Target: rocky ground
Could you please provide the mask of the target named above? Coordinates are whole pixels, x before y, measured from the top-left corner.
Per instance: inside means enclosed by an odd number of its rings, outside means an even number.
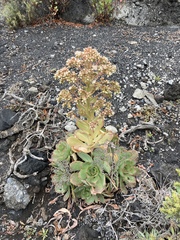
[[[147,27],[135,27],[122,25],[117,22],[107,25],[96,24],[87,26],[76,24],[70,24],[59,22],[45,23],[13,31],[8,30],[2,23],[0,31],[0,114],[0,168],[1,182],[0,235],[0,239],[89,239],[139,239],[137,232],[155,228],[168,236],[168,228],[170,224],[158,210],[164,196],[168,194],[173,180],[177,179],[175,169],[180,167],[180,67],[179,63],[180,55],[180,28],[178,24],[167,26]],[[74,52],[89,46],[95,48],[117,66],[117,72],[111,77],[120,83],[121,93],[112,100],[114,107],[115,115],[110,119],[106,119],[106,125],[111,124],[117,128],[120,140],[120,144],[128,148],[134,148],[139,151],[139,167],[143,173],[138,178],[137,188],[129,191],[128,195],[122,195],[118,192],[113,199],[107,201],[105,205],[99,204],[87,207],[82,201],[72,205],[62,202],[62,197],[55,194],[50,179],[51,171],[48,165],[48,159],[55,145],[64,135],[64,128],[69,120],[64,115],[60,105],[56,105],[56,97],[62,86],[53,77],[56,70],[64,66],[67,59],[74,55]],[[15,122],[9,121],[14,114],[10,111],[2,109],[10,109],[17,113],[15,117],[20,116],[25,124],[22,128],[17,129]],[[13,191],[17,198],[22,193],[20,207],[16,199],[12,202],[9,197]],[[27,154],[29,145],[32,150],[32,155]],[[38,108],[38,117],[34,110]],[[14,192],[12,185],[17,187]],[[39,146],[40,136],[42,141]],[[41,157],[43,161],[36,159]],[[39,173],[34,176],[35,172]]]

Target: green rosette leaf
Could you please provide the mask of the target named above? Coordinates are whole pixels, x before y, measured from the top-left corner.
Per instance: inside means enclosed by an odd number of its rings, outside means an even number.
[[[87,169],[87,177],[90,177],[95,178],[100,174],[100,170],[99,167],[93,164],[94,165],[90,165]]]
[[[80,152],[76,154],[85,162],[87,162],[92,163],[93,161],[92,157],[88,154],[83,152]]]
[[[60,141],[56,146],[56,148],[53,153],[52,156],[51,161],[53,165],[53,162],[66,160],[70,160],[71,153],[71,149],[69,145],[64,141]]]
[[[103,162],[103,167],[104,171],[108,173],[109,175],[111,171],[111,167],[108,162]]]
[[[67,201],[69,199],[71,194],[70,187],[69,187],[63,198],[64,201]]]
[[[75,161],[71,163],[70,166],[70,170],[73,171],[80,171],[82,169],[83,163],[84,162],[79,161]]]
[[[78,186],[80,187],[76,187],[74,190],[75,197],[80,198],[84,200],[86,204],[90,205],[91,204],[100,202],[104,203],[104,196],[102,194],[92,195],[91,192],[91,187],[89,186]]]
[[[80,170],[79,174],[79,178],[82,180],[86,180],[87,176],[87,169],[92,165],[89,163],[83,163],[82,169]]]
[[[74,193],[77,198],[87,199],[91,197],[90,188],[90,186],[83,185],[78,187],[77,186],[74,190]]]
[[[82,185],[82,182],[80,178],[79,177],[78,172],[74,173],[72,173],[70,177],[70,181],[74,186],[78,186]]]
[[[100,194],[104,191],[106,184],[105,180],[105,176],[104,174],[100,174],[98,177],[98,180],[97,180],[95,185],[93,186],[92,186],[91,190],[91,194],[93,195]]]
[[[98,202],[98,197],[95,195],[91,195],[91,196],[85,199],[84,199],[86,203],[86,204],[90,205],[94,203],[94,202]]]

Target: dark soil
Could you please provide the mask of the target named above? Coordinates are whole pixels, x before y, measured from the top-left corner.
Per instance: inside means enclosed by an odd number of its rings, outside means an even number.
[[[117,23],[106,25],[87,26],[71,24],[45,23],[40,25],[28,27],[13,32],[2,26],[0,30],[0,109],[12,107],[15,103],[17,111],[18,102],[4,93],[8,92],[34,103],[38,93],[48,89],[51,93],[51,101],[55,101],[56,96],[62,87],[53,77],[56,70],[64,66],[67,59],[73,56],[75,52],[89,46],[95,48],[117,66],[117,72],[111,77],[120,83],[121,89],[121,94],[113,100],[115,115],[110,119],[106,119],[106,125],[110,124],[117,127],[120,135],[124,128],[128,129],[132,126],[136,126],[142,121],[154,120],[154,125],[159,128],[160,132],[153,130],[137,130],[120,139],[120,143],[128,148],[136,148],[140,153],[139,162],[154,180],[156,190],[162,189],[176,179],[175,168],[180,168],[180,100],[178,91],[174,99],[165,97],[164,93],[170,87],[168,96],[173,94],[171,88],[172,84],[178,87],[180,83],[180,29],[178,25],[152,27],[136,27],[124,26]],[[57,196],[54,192],[50,179],[50,170],[47,178],[39,193],[35,194],[32,201],[25,210],[16,211],[6,208],[3,201],[0,206],[0,239],[42,239],[42,229],[48,229],[48,237],[43,239],[117,239],[115,234],[121,239],[133,239],[133,227],[138,225],[140,230],[151,230],[150,223],[145,225],[143,217],[138,215],[125,215],[123,220],[117,221],[121,207],[125,206],[125,199],[132,195],[131,190],[128,196],[123,196],[119,193],[106,205],[101,205],[85,211],[77,218],[81,210],[86,207],[83,203],[74,204],[71,210],[72,218],[78,219],[77,227],[63,234],[57,233],[55,238],[54,230],[57,230],[57,222],[50,221],[56,211],[62,208],[69,208],[60,196],[52,203]],[[154,94],[158,107],[142,99],[136,99],[132,96],[136,88],[142,88],[140,83],[146,83],[148,93]],[[129,212],[143,213],[143,209],[139,199],[135,201],[129,199]],[[36,87],[39,91],[33,93],[29,88]],[[147,149],[144,142],[148,137]],[[67,223],[64,217],[64,228]],[[134,224],[128,225],[131,220]]]

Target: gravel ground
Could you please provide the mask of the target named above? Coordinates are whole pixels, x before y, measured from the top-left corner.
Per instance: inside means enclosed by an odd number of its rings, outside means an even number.
[[[140,230],[148,229],[147,219],[143,215],[147,214],[154,215],[154,227],[162,217],[162,225],[169,226],[166,221],[159,213],[155,214],[157,204],[150,203],[150,196],[145,196],[148,203],[144,204],[152,211],[141,205],[144,200],[140,193],[147,190],[146,178],[153,177],[155,186],[151,190],[162,195],[168,191],[163,188],[176,177],[174,168],[180,167],[180,106],[179,93],[177,89],[180,83],[180,29],[179,25],[151,27],[136,27],[124,26],[117,23],[106,26],[101,25],[87,26],[59,23],[46,23],[13,31],[9,30],[2,25],[0,31],[0,109],[14,104],[14,99],[6,94],[14,94],[29,101],[35,101],[37,94],[48,88],[51,93],[51,101],[55,101],[56,96],[62,87],[53,77],[56,70],[64,66],[67,59],[74,55],[74,52],[89,46],[95,48],[117,66],[117,72],[111,77],[120,83],[121,89],[121,94],[113,100],[115,114],[113,118],[106,120],[106,124],[111,124],[117,128],[120,135],[124,128],[128,129],[132,126],[137,126],[141,120],[147,122],[153,119],[156,127],[160,128],[160,132],[143,130],[133,131],[119,142],[126,147],[135,147],[140,153],[139,164],[143,165],[145,169],[149,169],[149,176],[144,173],[145,178],[140,185],[126,196],[121,196],[119,192],[107,205],[98,205],[84,211],[79,218],[77,227],[58,239],[102,239],[107,240],[112,239],[134,239],[133,231],[137,233],[138,225]],[[6,208],[4,203],[1,203],[0,218],[0,233],[1,239],[42,239],[41,230],[51,218],[54,212],[63,207],[67,207],[59,197],[52,205],[47,204],[57,196],[53,191],[47,192],[51,187],[51,181],[34,197],[33,201],[25,210],[16,212]],[[158,104],[154,106],[152,100],[132,98],[136,88],[141,88],[146,85],[146,90],[154,96]],[[81,207],[77,205],[70,210],[76,220]],[[48,230],[48,239],[53,239],[54,231],[52,225]],[[152,143],[145,147],[145,141],[148,133],[152,133],[148,140]],[[177,97],[174,101],[167,99],[170,94]],[[43,223],[38,225],[38,219],[42,219]],[[137,196],[133,199],[123,200],[133,196]],[[174,90],[170,89],[176,83]]]

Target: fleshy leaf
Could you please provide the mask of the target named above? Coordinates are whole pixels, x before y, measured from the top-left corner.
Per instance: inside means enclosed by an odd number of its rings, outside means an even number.
[[[95,186],[99,179],[99,176],[98,175],[94,177],[92,176],[93,177],[88,177],[86,180],[87,183],[91,186]]]
[[[127,194],[127,190],[124,183],[123,182],[123,181],[120,176],[120,186],[119,186],[122,193]]]
[[[75,137],[71,136],[67,138],[67,142],[71,148],[74,152],[82,152],[80,151],[87,153],[91,152],[91,148],[89,148],[89,146],[78,139]]]
[[[92,163],[93,161],[93,160],[89,154],[82,152],[77,153],[77,155],[85,162],[87,162]]]
[[[75,161],[71,163],[70,166],[71,171],[80,171],[82,168],[83,162],[79,161]]]
[[[100,133],[100,131],[104,125],[104,121],[101,117],[100,119],[98,119],[97,118],[96,123],[94,128],[92,128],[93,133],[92,136],[94,140]]]
[[[70,196],[70,187],[67,192],[65,194],[63,198],[64,201],[68,200]]]
[[[111,132],[105,132],[101,130],[97,137],[94,139],[94,142],[98,144],[96,145],[100,145],[110,142],[113,138],[114,134]]]
[[[60,141],[56,146],[56,148],[53,153],[52,156],[52,162],[57,161],[59,161],[60,159],[60,161],[68,159],[66,160],[70,160],[71,150],[70,146],[64,141]]]
[[[90,197],[85,199],[86,204],[90,205],[94,203],[95,201],[96,203],[95,199],[96,201],[96,196],[94,195],[95,196],[90,196]]]
[[[99,202],[104,203],[105,203],[105,200],[103,195],[102,194],[98,194],[98,198]]]
[[[80,140],[85,143],[89,145],[93,144],[92,140],[89,134],[88,134],[81,130],[76,130],[78,131],[75,131],[74,135]]]
[[[108,162],[103,162],[103,167],[105,171],[109,174],[110,174],[111,170],[111,168]]]
[[[87,169],[89,168],[90,164],[88,163],[84,163],[82,168],[79,173],[79,178],[82,180],[86,180],[87,176]]]
[[[78,186],[82,185],[82,183],[77,172],[76,173],[72,173],[70,177],[70,181],[74,186]]]
[[[83,120],[77,120],[76,123],[77,127],[83,131],[84,132],[88,134],[89,134],[90,130],[90,128],[88,122]]]
[[[99,175],[99,177],[98,181],[97,181],[95,186],[91,188],[91,192],[93,195],[100,194],[102,193],[105,188],[106,183],[105,180],[105,176],[106,175],[103,174]]]
[[[86,145],[82,146],[76,146],[72,147],[72,150],[75,152],[80,152],[89,153],[94,149],[92,148],[91,148]]]

